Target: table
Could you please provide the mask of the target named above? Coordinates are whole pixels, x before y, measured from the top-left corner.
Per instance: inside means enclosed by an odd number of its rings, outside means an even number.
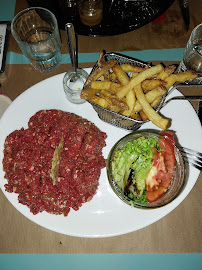
[[[195,186],[187,197],[175,210],[159,221],[145,228],[125,235],[101,239],[93,239],[73,237],[59,234],[45,229],[32,222],[26,218],[14,208],[0,190],[0,269],[42,269],[47,267],[51,270],[56,268],[61,269],[65,266],[69,269],[118,269],[133,269],[140,267],[145,270],[153,266],[157,269],[191,269],[202,269],[202,262],[202,217],[201,213],[202,207],[202,173]],[[91,67],[97,59],[100,50],[121,52],[146,61],[157,63],[162,61],[167,64],[178,63],[182,58],[183,49],[193,28],[201,22],[202,1],[192,0],[190,4],[190,29],[186,32],[178,1],[174,1],[173,5],[165,12],[163,20],[151,23],[128,33],[107,37],[98,37],[78,36],[79,67]],[[9,50],[7,58],[7,78],[2,84],[0,92],[6,94],[13,100],[29,87],[49,77],[66,71],[71,67],[64,33],[61,29],[62,49],[63,57],[61,66],[56,71],[46,74],[41,74],[33,69],[21,52],[13,38],[10,38]],[[29,5],[25,0],[8,0],[3,7],[8,20],[12,18],[11,9],[15,1],[15,14]],[[179,88],[182,93],[187,94],[191,91],[195,94],[201,94],[201,87],[194,90],[189,88]],[[9,12],[6,12],[9,4]],[[197,104],[193,103],[195,109]]]

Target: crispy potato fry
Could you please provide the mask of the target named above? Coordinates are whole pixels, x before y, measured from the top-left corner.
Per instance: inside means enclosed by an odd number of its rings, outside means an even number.
[[[129,82],[129,78],[125,71],[123,70],[119,64],[117,64],[113,66],[112,69],[114,73],[116,76],[116,77],[121,84],[122,85],[124,85],[128,83]]]
[[[165,79],[166,83],[166,85],[165,85],[167,89],[168,89],[175,84],[176,80],[176,78],[175,74],[171,74],[170,76]]]
[[[90,87],[86,89],[81,91],[81,98],[87,100],[89,100],[92,96],[96,95],[99,91],[98,89],[94,89]]]
[[[100,89],[100,93],[99,91],[101,97],[107,97],[111,98],[116,95],[114,95],[114,94],[107,90],[103,89],[101,91]]]
[[[136,100],[135,96],[135,92],[136,91],[132,90],[126,95],[126,102],[128,106],[128,107],[129,108],[121,113],[125,116],[129,116],[128,117],[132,114],[135,104],[135,100]]]
[[[133,72],[138,73],[136,72],[141,72],[147,68],[143,68],[138,66],[134,66],[130,64],[121,64],[121,68],[126,72]]]
[[[107,103],[106,109],[107,108],[111,105],[112,105],[112,101],[110,97],[102,95],[100,95],[99,98],[103,98],[106,102],[107,100],[108,105]]]
[[[90,98],[90,101],[104,108],[107,108],[109,104],[109,103],[106,99],[96,96],[94,96]]]
[[[108,109],[114,112],[119,113],[122,109],[119,107],[115,105],[111,104],[109,104]]]
[[[121,99],[122,97],[126,96],[128,92],[140,83],[146,79],[149,78],[154,75],[157,74],[163,70],[163,66],[160,64],[157,65],[152,67],[145,70],[141,72],[136,76],[133,78],[126,84],[121,87],[121,91],[120,89],[117,93],[117,97]]]
[[[177,79],[177,81],[181,82],[192,79],[197,78],[198,76],[196,72],[191,70],[189,70],[184,72],[178,73],[175,74],[175,75]]]
[[[100,93],[100,97],[104,98],[108,100],[108,102],[117,107],[120,108],[120,111],[127,110],[128,110],[128,105],[122,100],[117,98],[117,96],[110,92],[106,90],[101,90]],[[109,101],[110,99],[110,103]]]
[[[139,113],[136,113],[132,112],[132,115],[131,113],[130,118],[140,121],[142,120],[142,119]]]
[[[183,82],[187,80],[193,79],[198,77],[198,76],[194,71],[190,70],[180,73],[174,74],[172,74],[168,77],[165,79],[166,83],[166,85],[165,85],[168,90],[175,82]]]
[[[128,110],[128,108],[127,104],[123,101],[117,98],[115,94],[114,94],[109,91],[105,90],[101,90],[100,93],[100,97],[101,97],[107,100],[109,103],[110,104],[119,108],[119,112],[121,110]]]
[[[165,130],[169,127],[169,119],[166,119],[162,117],[151,107],[146,98],[141,87],[141,84],[139,84],[135,89],[137,99],[141,105],[144,113],[148,116],[148,118],[153,124],[162,129]]]
[[[98,90],[103,89],[108,90],[110,89],[110,85],[113,83],[110,81],[92,81],[91,86],[91,88],[96,89],[100,89]]]
[[[105,60],[104,54],[105,55],[104,51],[101,51],[99,55],[98,62],[97,60],[98,66],[102,66],[106,61]]]
[[[109,80],[114,81],[118,80],[117,79],[117,78],[114,72],[110,73],[109,74]]]
[[[142,88],[144,92],[147,92],[157,87],[158,86],[167,84],[166,83],[166,82],[160,79],[154,79],[156,80],[149,79],[147,79],[143,81],[142,84]]]
[[[158,75],[156,79],[159,79],[164,80],[173,73],[176,69],[176,65],[170,65],[166,67],[165,67]]]
[[[145,94],[145,97],[149,103],[152,103],[155,99],[159,97],[161,98],[163,94],[167,93],[166,92],[166,89],[163,87],[156,87],[156,88],[152,90]],[[139,112],[142,108],[141,103],[140,105],[139,101],[136,101],[136,103],[134,107],[134,112]]]
[[[127,105],[124,101],[120,100],[116,97],[112,97],[111,100],[113,105],[118,107],[122,110],[120,111],[124,110],[128,110],[128,103]]]
[[[142,109],[139,113],[141,118],[143,121],[148,120],[148,116],[145,114],[143,110]]]
[[[116,93],[120,90],[121,86],[120,84],[113,82],[112,82],[110,86],[110,91],[114,93]]]
[[[163,97],[161,96],[160,96],[156,98],[150,105],[153,107],[155,107],[161,99]]]
[[[133,72],[132,74],[132,78],[138,75],[140,73],[136,72]]]
[[[95,70],[95,71],[90,74],[85,83],[84,86],[85,87],[91,84],[92,81],[96,81],[98,79],[107,72],[108,72],[108,70],[114,66],[117,62],[116,60],[110,60],[106,62]]]

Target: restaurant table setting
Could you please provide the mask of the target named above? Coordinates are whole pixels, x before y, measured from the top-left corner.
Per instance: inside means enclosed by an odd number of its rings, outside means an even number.
[[[202,79],[202,28],[201,19],[202,1],[193,0],[151,1],[60,0],[56,1],[24,0],[9,1],[3,0],[0,4],[0,62],[1,66],[0,81],[0,158],[1,162],[0,177],[0,269],[58,269],[66,267],[70,269],[162,269],[202,269],[202,199],[201,195],[202,187]],[[135,162],[131,161],[130,173],[123,179],[125,187],[116,178],[115,165],[126,156],[125,165],[133,157],[123,152],[141,139],[156,145],[151,151],[157,158],[154,164],[149,166],[145,189],[140,193],[138,183],[132,186],[134,174]],[[180,78],[179,74],[189,74],[183,79],[174,81],[165,92],[165,79],[161,79],[163,93],[153,109],[144,97],[149,96],[138,86],[145,81],[156,81],[168,67],[176,67],[170,76]],[[148,180],[157,167],[162,173],[157,176],[164,179],[156,181],[157,188],[149,187]],[[37,186],[31,186],[30,177],[37,183],[38,175],[46,176],[48,180],[40,184],[44,191],[39,195]],[[103,89],[99,90],[94,87],[106,81],[118,89],[115,94]],[[134,115],[129,109],[134,97],[141,107]],[[137,66],[140,72],[123,71],[124,65]],[[27,182],[27,189],[33,189],[29,195],[23,191],[23,181]],[[72,187],[64,182],[63,175],[71,175],[70,180]],[[133,85],[135,96],[127,89],[127,85]],[[163,192],[154,200],[151,194],[157,194],[156,189]],[[23,165],[25,174],[16,175],[21,169],[21,161]],[[144,113],[148,113],[148,118],[136,118]],[[144,158],[145,168],[148,161],[148,151]],[[172,156],[176,162],[171,173]],[[166,172],[159,166],[171,166]],[[166,142],[169,149],[170,153],[164,153]],[[72,188],[78,189],[80,184],[81,191],[77,193]],[[170,174],[174,176],[171,185]],[[117,104],[126,108],[121,110]],[[125,78],[127,82],[119,84]]]

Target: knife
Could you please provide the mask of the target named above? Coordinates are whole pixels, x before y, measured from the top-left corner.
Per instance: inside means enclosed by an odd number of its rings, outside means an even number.
[[[187,30],[188,32],[190,20],[189,13],[189,0],[179,0],[179,2],[181,10],[185,24]]]
[[[202,126],[202,100],[200,100],[198,105],[197,112],[198,116],[200,120]]]

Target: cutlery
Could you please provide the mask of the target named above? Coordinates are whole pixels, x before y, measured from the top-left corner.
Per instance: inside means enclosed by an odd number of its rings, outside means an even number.
[[[84,69],[78,68],[77,46],[76,41],[76,35],[74,29],[74,27],[72,23],[67,23],[65,26],[65,30],[68,48],[69,48],[69,53],[71,60],[72,65],[72,69],[67,72],[66,73],[63,79],[63,86],[67,99],[73,103],[80,104],[85,102],[86,100],[81,98],[81,90],[88,76],[88,74]]]
[[[79,78],[78,73],[77,75],[78,63],[77,50],[76,37],[73,24],[71,23],[67,23],[65,26],[65,31],[67,43],[69,51],[69,53],[72,65],[72,74],[73,72],[71,79],[72,82],[76,82]]]
[[[189,96],[185,95],[187,96],[176,96],[169,99],[164,102],[161,108],[161,109],[168,103],[173,100],[197,100],[202,102],[202,98],[201,94],[200,96],[194,95],[196,96]],[[202,107],[201,108],[202,110]]]
[[[202,171],[202,153],[201,153],[197,151],[192,150],[185,147],[178,146],[178,148],[183,157],[185,162],[188,163],[201,171]]]

